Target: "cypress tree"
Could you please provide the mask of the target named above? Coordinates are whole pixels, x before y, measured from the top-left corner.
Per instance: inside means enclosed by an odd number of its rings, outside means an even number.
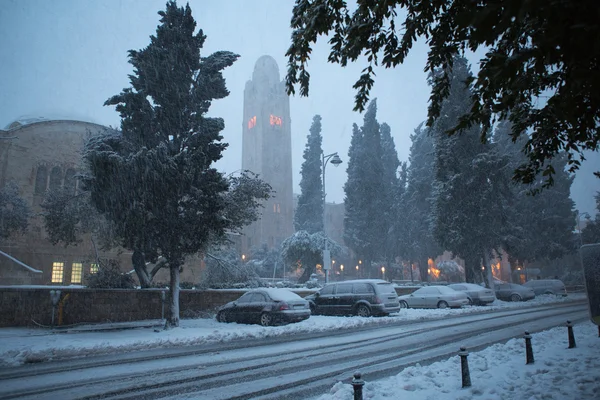
[[[294,223],[296,231],[304,230],[311,234],[315,233],[319,231],[323,231],[323,207],[322,166],[322,162],[321,158],[322,154],[321,118],[319,115],[315,115],[308,135],[303,156],[304,160],[301,169],[300,193],[294,219]]]

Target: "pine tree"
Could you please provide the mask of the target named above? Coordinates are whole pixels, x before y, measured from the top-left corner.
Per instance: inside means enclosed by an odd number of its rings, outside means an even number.
[[[585,228],[581,232],[581,244],[591,244],[600,243],[600,192],[597,192],[595,196],[597,212],[594,219],[590,216],[586,216],[586,224]]]
[[[400,183],[398,175],[398,169],[400,165],[390,126],[386,123],[382,123],[380,129],[381,139],[381,157],[383,173],[381,178],[383,189],[380,199],[382,207],[383,218],[382,219],[381,231],[386,233],[383,242],[382,255],[385,259],[388,269],[391,273],[391,266],[397,253],[397,227],[395,223],[398,210],[395,203],[397,196],[401,196],[401,192]]]
[[[385,190],[382,178],[383,174],[380,127],[376,119],[377,106],[375,99],[370,103],[364,118],[363,127],[359,130],[355,124],[349,152],[349,160],[347,169],[348,179],[344,187],[345,197],[344,239],[348,246],[360,257],[364,260],[364,267],[367,268],[367,274],[372,275],[371,262],[382,254],[385,241],[381,239],[388,231],[382,232],[381,227],[386,225],[384,221],[384,206],[382,196]]]
[[[323,207],[322,166],[322,162],[321,158],[322,154],[321,117],[315,114],[308,136],[303,156],[304,160],[301,169],[300,193],[294,219],[294,223],[296,231],[304,230],[311,234],[319,231],[323,231]]]
[[[482,143],[480,138],[481,128],[475,125],[459,135],[448,136],[446,132],[471,106],[471,93],[467,83],[471,75],[466,59],[456,56],[450,74],[450,92],[441,109],[441,115],[433,127],[435,146],[435,177],[433,193],[433,206],[432,219],[434,236],[443,248],[462,258],[465,262],[466,281],[473,282],[480,276],[482,262],[489,268],[489,261],[493,250],[500,248],[502,242],[500,233],[506,224],[507,192],[505,187],[507,180],[505,175],[498,172],[502,169],[502,161],[492,144]]]
[[[572,253],[576,249],[572,232],[575,228],[576,221],[574,209],[574,203],[570,197],[570,188],[574,177],[566,171],[567,160],[565,153],[560,153],[550,164],[554,172],[554,187],[539,191],[543,184],[541,179],[531,185],[522,185],[513,183],[510,187],[511,198],[511,206],[507,211],[509,221],[504,232],[503,246],[508,255],[512,268],[538,260],[553,260]],[[498,150],[507,162],[506,170],[513,171],[527,161],[525,157],[520,150],[526,145],[526,139],[519,136],[514,143],[510,138],[511,126],[510,122],[502,121],[497,127],[493,137]]]
[[[434,167],[435,159],[433,138],[429,133],[429,129],[425,128],[420,124],[411,136],[412,144],[410,149],[409,162],[407,170],[407,184],[405,192],[401,198],[398,208],[402,210],[399,219],[403,233],[399,238],[400,255],[412,265],[413,260],[418,262],[421,281],[428,281],[428,258],[434,258],[442,252],[433,236],[430,220],[432,211],[432,186],[434,179]]]
[[[140,51],[130,50],[129,57],[135,71],[130,77],[131,88],[126,88],[119,94],[107,100],[106,105],[115,105],[121,116],[121,132],[93,138],[86,146],[85,158],[91,174],[84,180],[93,204],[116,228],[116,235],[121,238],[123,246],[137,254],[137,263],[143,263],[147,253],[161,255],[170,272],[170,315],[166,325],[179,326],[179,272],[186,256],[205,250],[211,244],[225,240],[227,230],[237,230],[257,217],[258,200],[269,197],[269,186],[246,174],[232,181],[212,167],[227,146],[219,132],[224,128],[223,119],[206,117],[212,101],[229,95],[221,71],[232,64],[239,56],[222,50],[202,59],[200,53],[206,38],[201,29],[195,34],[196,24],[189,6],[179,8],[172,0],[160,14],[160,24],[149,45]],[[241,202],[250,209],[232,208],[231,204]]]

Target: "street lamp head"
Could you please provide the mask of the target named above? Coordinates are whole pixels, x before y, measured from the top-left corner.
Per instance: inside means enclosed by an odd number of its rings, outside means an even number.
[[[337,153],[332,157],[332,159],[330,161],[333,165],[337,167],[338,165],[342,163],[342,161]]]

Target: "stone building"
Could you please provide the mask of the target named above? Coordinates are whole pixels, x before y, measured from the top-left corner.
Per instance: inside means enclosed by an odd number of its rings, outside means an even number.
[[[84,236],[77,246],[53,245],[47,238],[41,216],[41,204],[47,191],[60,187],[70,187],[75,192],[78,186],[76,176],[81,167],[81,151],[87,138],[105,131],[110,128],[88,122],[69,120],[52,120],[37,119],[14,122],[0,132],[0,188],[10,181],[16,182],[19,187],[21,196],[31,206],[32,214],[27,231],[23,234],[17,234],[0,242],[0,285],[57,285],[84,284],[87,276],[98,270],[93,243],[90,236]],[[118,261],[125,272],[131,271],[131,253],[120,249],[115,249],[108,252],[98,251],[101,258]],[[197,282],[199,273],[199,260],[194,259],[187,263],[181,277],[181,281]],[[160,271],[155,278],[154,282],[168,282],[168,271]]]
[[[75,194],[78,184],[76,175],[80,168],[82,147],[87,137],[105,131],[107,127],[82,121],[32,119],[34,120],[17,121],[9,125],[5,131],[0,129],[0,187],[13,180],[19,187],[21,196],[30,205],[33,216],[25,233],[11,236],[8,240],[0,242],[0,249],[4,254],[0,254],[0,285],[31,284],[47,285],[82,284],[87,274],[95,272],[97,268],[91,242],[89,237],[83,239],[80,245],[74,246],[53,245],[46,237],[42,219],[39,215],[46,190],[70,186]],[[116,259],[124,255],[102,253],[106,257]]]
[[[280,80],[279,69],[274,59],[269,56],[262,56],[257,60],[251,80],[247,82],[244,91],[242,169],[252,171],[271,185],[275,193],[265,204],[260,219],[245,228],[241,246],[243,254],[253,247],[265,244],[270,248],[276,247],[286,238],[294,234],[293,217],[294,209],[293,196],[290,107],[289,98],[285,91],[284,82]]]

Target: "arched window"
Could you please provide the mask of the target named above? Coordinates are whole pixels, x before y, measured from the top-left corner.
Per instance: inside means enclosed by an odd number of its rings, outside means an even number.
[[[49,186],[50,190],[54,190],[59,188],[61,186],[62,180],[62,171],[60,167],[56,166],[52,170],[51,169]]]
[[[68,168],[65,174],[64,182],[64,186],[65,190],[71,193],[75,193],[75,170],[71,168]]]
[[[43,195],[45,193],[47,185],[47,168],[44,166],[39,166],[37,169],[36,175],[35,188],[35,194],[39,195]]]

